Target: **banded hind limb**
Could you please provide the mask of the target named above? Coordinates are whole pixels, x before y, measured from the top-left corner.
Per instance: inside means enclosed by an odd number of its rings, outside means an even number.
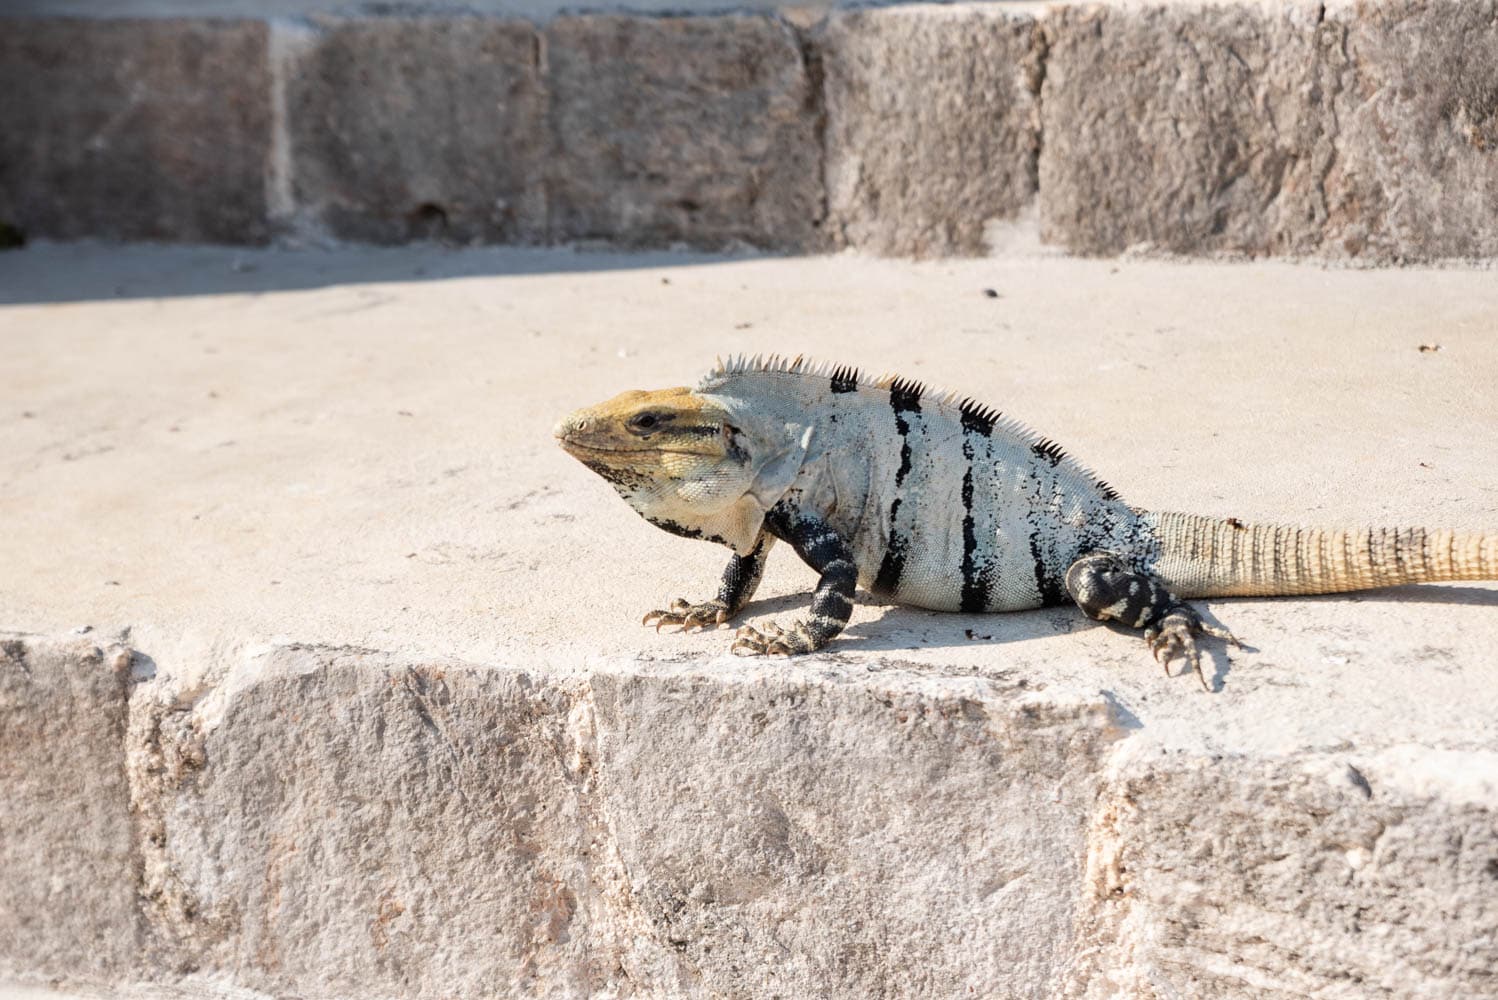
[[[748,556],[734,555],[723,572],[717,598],[695,604],[679,597],[666,609],[652,610],[643,617],[642,624],[655,625],[657,632],[663,625],[678,625],[685,631],[724,624],[739,613],[752,596],[762,579],[768,553],[776,537],[762,530]]]
[[[1201,655],[1194,639],[1198,633],[1222,639],[1235,646],[1242,646],[1231,632],[1204,622],[1193,608],[1173,594],[1161,580],[1147,573],[1131,569],[1123,558],[1113,553],[1092,553],[1077,559],[1066,571],[1065,586],[1072,599],[1088,617],[1144,630],[1144,637],[1157,661],[1163,663],[1168,677],[1172,658],[1182,656],[1206,689],[1212,689],[1201,667]]]

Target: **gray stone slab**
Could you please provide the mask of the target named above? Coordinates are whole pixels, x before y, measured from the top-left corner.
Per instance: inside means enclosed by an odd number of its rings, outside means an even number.
[[[277,996],[576,996],[637,990],[668,996],[865,996],[1035,993],[1056,980],[1070,961],[1081,861],[1102,759],[1125,731],[1102,697],[1038,696],[1025,685],[972,677],[928,678],[900,669],[856,683],[765,670],[749,678],[670,668],[607,670],[568,680],[512,669],[412,663],[365,651],[285,647],[247,661],[187,701],[166,684],[140,696],[157,704],[152,724],[132,726],[131,760],[145,837],[143,889],[157,971],[194,970]]]
[[[1326,20],[1344,33],[1350,78],[1336,97],[1333,141],[1338,155],[1324,182],[1328,203],[1327,252],[1383,260],[1413,260],[1451,257],[1498,256],[1498,4],[1492,0],[1387,1],[1373,4],[1332,4]]]
[[[555,148],[548,185],[551,236],[556,239],[604,239],[624,245],[686,244],[708,247],[743,244],[804,251],[817,245],[824,212],[820,174],[818,87],[792,26],[774,17],[742,15],[659,18],[599,15],[558,18],[545,29],[547,77]]]
[[[417,239],[492,242],[533,242],[545,235],[545,199],[541,168],[546,159],[545,102],[539,71],[540,41],[531,25],[502,19],[456,15],[321,21],[308,33],[278,26],[288,131],[290,212],[304,214],[338,238],[377,243],[399,243]]]
[[[823,997],[1046,996],[1070,966],[1086,833],[1107,755],[1126,730],[1103,696],[1029,690],[1012,678],[932,677],[888,663],[884,672],[850,680],[794,670],[757,672],[748,678],[688,668],[673,676],[640,671],[595,674],[591,679],[597,721],[600,786],[620,860],[634,880],[635,906],[652,936],[677,951],[693,975],[686,996]]]
[[[1239,4],[1174,6],[1085,5],[1053,8],[1045,19],[1048,52],[1042,98],[1044,143],[1039,166],[1041,237],[1077,253],[1114,254],[1138,244],[1180,254],[1312,252],[1321,245],[1328,212],[1322,181],[1335,156],[1324,130],[1324,103],[1337,88],[1337,70],[1321,52],[1336,45],[1335,31],[1317,27],[1318,4],[1299,1],[1282,5]]]
[[[399,662],[354,650],[309,650],[290,647],[250,660],[187,706],[169,685],[143,694],[157,703],[132,730],[131,755],[143,825],[156,833],[145,842],[143,893],[159,969],[201,969],[273,995],[362,996],[502,996],[583,995],[615,966],[588,872],[606,860],[593,854],[606,832],[581,801],[589,766],[568,686],[541,683],[524,672]]]
[[[1058,8],[1049,13],[1040,196],[1043,237],[1076,252],[1107,255],[1138,245],[1180,254],[1310,254],[1382,262],[1492,256],[1498,245],[1498,5],[1482,2],[1380,0],[1376,3],[1213,4],[1204,6],[1095,6]]]
[[[0,222],[16,225],[30,235],[59,238],[93,237],[247,244],[265,243],[269,236],[266,189],[271,127],[265,24],[253,21],[11,19],[0,24]]]
[[[829,227],[837,243],[883,254],[934,256],[982,253],[986,223],[1012,220],[1034,201],[1040,138],[1039,90],[1042,67],[1034,17],[997,6],[891,8],[833,14],[819,37],[826,82],[826,169]]]
[[[1116,764],[1117,780],[1101,795],[1089,843],[1087,919],[1068,995],[1096,998],[1145,995],[1205,996],[1247,1000],[1313,996],[1462,998],[1493,995],[1498,983],[1498,756],[1491,749],[1455,752],[1408,744],[1377,752],[1349,746],[1281,758],[1134,753]]]
[[[0,635],[0,888],[0,979],[7,968],[16,974],[114,979],[135,967],[139,941],[133,845],[134,833],[125,767],[126,705],[131,654],[120,648],[103,650],[87,640],[52,641]]]

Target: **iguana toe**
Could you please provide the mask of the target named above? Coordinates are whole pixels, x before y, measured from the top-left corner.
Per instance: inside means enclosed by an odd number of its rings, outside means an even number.
[[[672,602],[668,609],[658,609],[645,614],[641,624],[655,626],[657,631],[664,625],[678,625],[686,632],[698,627],[703,629],[727,622],[729,615],[729,609],[725,602],[716,599],[694,604],[680,598]]]
[[[766,631],[762,632],[750,626],[743,626],[737,631],[731,651],[739,655],[792,655],[810,652],[817,648],[803,623],[798,622],[789,630],[781,628],[777,623],[771,622],[765,626]]]
[[[1202,668],[1200,651],[1195,640],[1196,632],[1224,640],[1241,649],[1241,643],[1229,630],[1203,623],[1193,610],[1186,606],[1180,606],[1165,615],[1156,626],[1145,631],[1144,637],[1157,661],[1163,663],[1168,677],[1170,670],[1170,662],[1180,655],[1195,673],[1205,689],[1210,692],[1212,688]]]

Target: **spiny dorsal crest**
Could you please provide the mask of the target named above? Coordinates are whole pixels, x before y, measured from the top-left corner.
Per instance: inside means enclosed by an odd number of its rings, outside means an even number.
[[[713,392],[733,379],[747,376],[768,375],[824,382],[832,394],[848,393],[861,389],[888,392],[893,399],[928,405],[960,422],[965,427],[979,426],[986,434],[998,430],[1028,445],[1033,453],[1054,467],[1065,464],[1072,470],[1092,480],[1109,500],[1120,499],[1113,488],[1066,454],[1058,444],[1037,434],[1021,421],[1004,416],[1000,410],[955,391],[931,392],[924,383],[890,373],[869,380],[854,366],[814,361],[803,356],[769,355],[737,355],[717,360],[714,368],[698,385],[698,392]]]

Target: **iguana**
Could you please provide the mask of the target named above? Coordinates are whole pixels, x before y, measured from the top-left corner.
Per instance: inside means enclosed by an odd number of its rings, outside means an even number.
[[[1237,644],[1232,633],[1204,622],[1184,598],[1331,593],[1409,583],[1498,578],[1498,534],[1457,533],[1416,528],[1337,530],[1269,525],[1135,508],[1056,445],[992,408],[897,377],[866,379],[856,370],[773,356],[722,361],[697,387],[629,392],[566,416],[554,431],[562,447],[609,483],[645,519],[670,533],[723,544],[733,550],[716,598],[698,603],[681,600],[645,615],[645,624],[708,627],[733,619],[754,593],[775,540],[784,540],[820,575],[808,618],[787,629],[741,627],[731,648],[739,654],[800,654],[824,648],[848,623],[856,584],[899,603],[941,611],[998,612],[1075,602],[1089,617],[1141,629],[1158,662],[1183,657],[1209,690],[1195,638],[1199,632]]]

